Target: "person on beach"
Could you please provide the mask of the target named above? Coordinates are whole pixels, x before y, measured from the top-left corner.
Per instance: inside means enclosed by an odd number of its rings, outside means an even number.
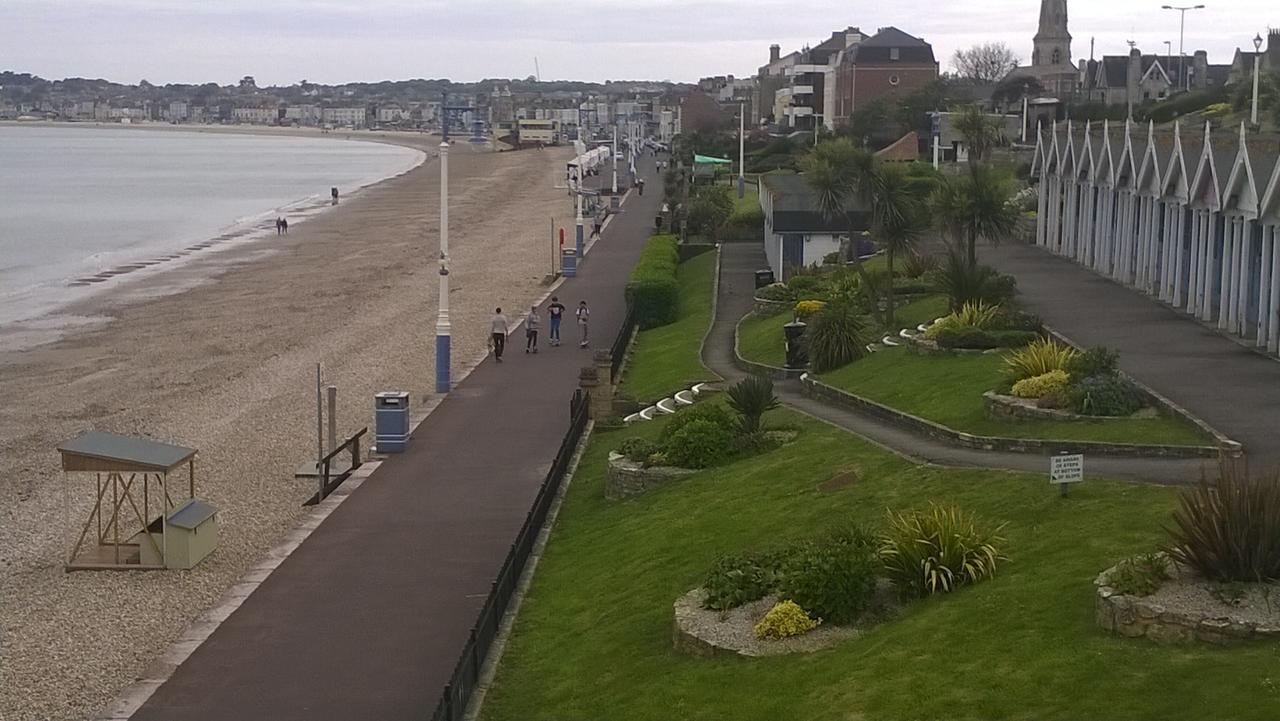
[[[585,300],[581,300],[576,311],[577,322],[580,329],[580,348],[584,348],[588,347],[589,339],[588,327],[590,314],[590,310]]]
[[[525,318],[526,340],[526,346],[525,353],[537,353],[538,332],[540,323],[540,318],[537,311],[537,306],[533,305]]]
[[[282,229],[282,218],[278,216],[275,220],[275,226],[277,231],[277,235],[279,235],[283,232]]]
[[[508,319],[503,315],[501,307],[497,307],[491,319],[491,346],[494,352],[495,360],[501,364],[502,358],[509,327]]]
[[[286,218],[281,218],[280,223],[280,227],[283,233],[284,234],[288,234],[288,222]]]
[[[566,307],[558,301],[558,297],[554,296],[551,299],[551,303],[548,308],[549,322],[549,343],[553,346],[560,346],[560,327],[562,318]]]

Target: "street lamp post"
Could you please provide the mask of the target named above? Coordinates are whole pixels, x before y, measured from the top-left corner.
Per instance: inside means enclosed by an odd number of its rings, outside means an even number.
[[[575,245],[578,262],[580,265],[584,250],[585,244],[584,231],[583,202],[582,169],[579,169],[579,175],[575,191],[576,201],[576,230]]]
[[[740,108],[739,117],[740,121],[739,144],[739,162],[738,185],[738,196],[741,200],[745,195],[744,160],[745,156],[744,147],[745,149],[745,104],[740,102]]]
[[[1261,48],[1263,41],[1259,33],[1254,38],[1255,51],[1252,96],[1251,125],[1255,127],[1258,125],[1259,85],[1259,80],[1261,53]]]
[[[449,301],[448,211],[448,159],[449,143],[443,142],[439,145],[440,155],[440,238],[439,261],[439,291],[438,314],[436,329],[436,393],[441,394],[449,392],[451,384],[451,328],[448,305]]]
[[[1204,9],[1206,5],[1200,4],[1190,6],[1180,6],[1162,5],[1162,9],[1174,10],[1180,12],[1180,40],[1179,44],[1180,52],[1180,64],[1179,71],[1181,84],[1184,90],[1189,90],[1189,77],[1185,70],[1185,52],[1184,47],[1185,25],[1185,13],[1190,10]]]

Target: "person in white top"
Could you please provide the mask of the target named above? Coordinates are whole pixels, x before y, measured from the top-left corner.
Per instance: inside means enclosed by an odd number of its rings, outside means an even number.
[[[502,308],[498,307],[491,319],[491,347],[493,348],[495,359],[498,363],[502,362],[502,357],[505,346],[505,341],[509,332],[509,325],[508,320],[502,312]]]
[[[581,300],[576,311],[576,316],[580,331],[581,340],[580,347],[584,348],[588,347],[589,342],[588,329],[590,310],[585,300]]]
[[[540,320],[537,310],[537,306],[531,306],[529,313],[525,316],[526,342],[525,353],[537,353],[538,349],[537,345]]]

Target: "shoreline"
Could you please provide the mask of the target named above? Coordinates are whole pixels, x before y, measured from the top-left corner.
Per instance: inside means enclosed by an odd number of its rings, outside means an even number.
[[[131,681],[303,517],[302,501],[314,491],[311,481],[293,479],[293,470],[315,451],[314,364],[322,365],[324,382],[339,386],[338,430],[344,436],[372,422],[372,394],[389,389],[410,391],[413,409],[433,395],[434,338],[438,173],[424,162],[291,229],[290,235],[244,245],[224,262],[212,254],[164,273],[163,287],[97,304],[105,323],[71,330],[56,341],[27,350],[0,352],[0,394],[7,398],[0,418],[0,534],[6,562],[0,568],[0,716],[8,720],[91,716]],[[143,436],[198,447],[196,495],[219,508],[220,547],[192,571],[64,573],[64,518],[81,522],[92,502],[80,478],[67,486],[71,505],[66,511],[55,445],[89,429]],[[514,153],[483,152],[460,141],[451,154],[452,316],[455,370],[484,355],[488,316],[494,304],[519,308],[544,293],[550,246],[549,215],[566,221],[572,214],[562,191],[554,189],[570,149]]]
[[[253,253],[256,245],[269,243],[272,237],[269,215],[289,215],[293,228],[340,208],[318,193],[285,201],[282,205],[245,214],[199,236],[193,235],[187,245],[123,260],[96,273],[72,273],[64,279],[65,294],[75,296],[69,300],[43,303],[33,315],[0,323],[0,337],[7,350],[24,350],[55,341],[65,333],[107,320],[95,312],[99,305],[115,306],[132,298],[155,297],[138,286],[147,281],[164,283],[166,274],[177,272],[196,262],[211,259],[234,262],[227,254],[233,251]],[[109,130],[128,128],[161,132],[182,132],[279,138],[288,137],[329,139],[330,134],[315,132],[258,132],[218,126],[137,126],[102,123],[23,122],[0,121],[0,126],[57,127]],[[414,138],[356,139],[413,150],[416,156],[410,164],[397,166],[393,171],[345,191],[341,200],[348,202],[386,182],[419,168],[439,155],[424,144],[411,142]],[[215,280],[220,268],[215,264],[210,269]],[[171,290],[175,292],[191,286],[189,282]]]

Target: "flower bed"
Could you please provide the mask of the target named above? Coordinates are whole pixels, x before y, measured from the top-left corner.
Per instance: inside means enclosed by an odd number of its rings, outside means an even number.
[[[732,655],[758,657],[817,651],[861,635],[862,628],[847,626],[821,625],[805,634],[779,639],[760,639],[754,632],[755,627],[778,601],[776,596],[768,596],[723,612],[703,608],[708,592],[699,587],[680,597],[674,604],[673,644],[678,651],[697,656]]]
[[[986,416],[994,421],[1043,419],[1071,421],[1092,421],[1101,422],[1118,418],[1114,416],[1100,416],[1081,414],[1061,409],[1038,407],[1036,399],[1021,398],[989,391],[983,394]],[[1159,410],[1153,407],[1145,407],[1123,418],[1146,419],[1155,418],[1160,415]]]

